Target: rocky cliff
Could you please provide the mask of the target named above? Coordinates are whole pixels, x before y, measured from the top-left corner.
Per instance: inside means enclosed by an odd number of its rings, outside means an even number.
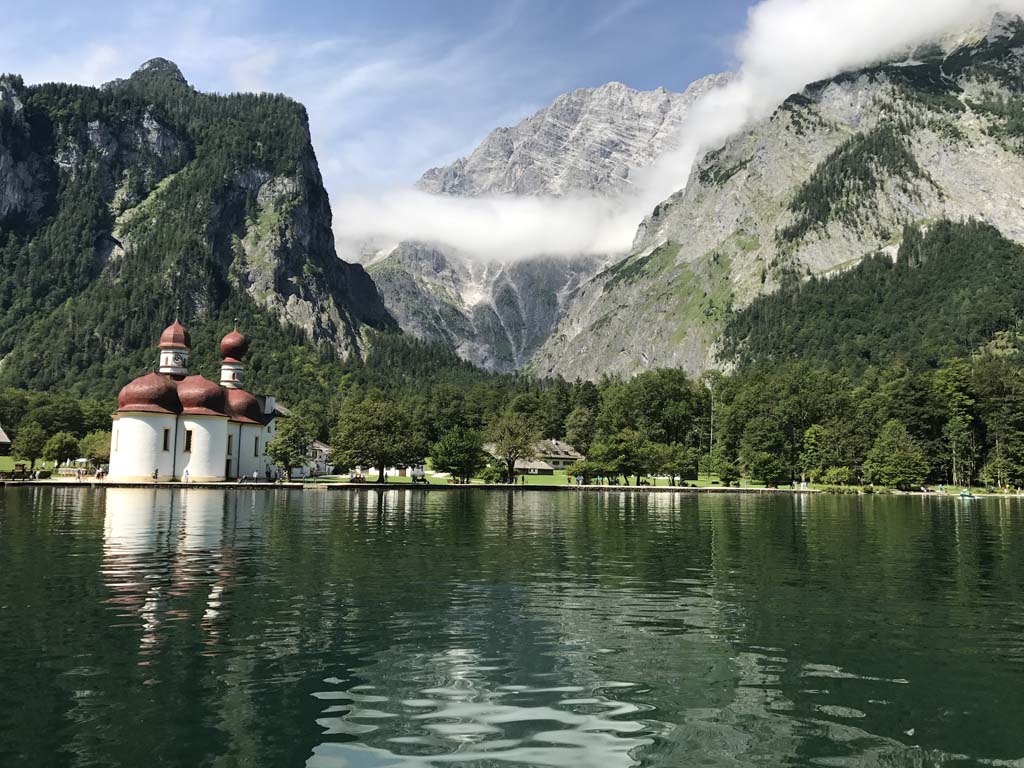
[[[341,356],[361,352],[364,327],[395,327],[364,268],[339,261],[334,250],[329,204],[310,142],[304,107],[282,96],[202,94],[191,88],[174,63],[158,59],[146,63],[129,78],[99,88],[55,84],[28,87],[16,76],[0,79],[0,353],[3,357],[0,378],[26,387],[77,386],[101,390],[104,372],[136,369],[147,364],[153,341],[175,312],[201,335],[206,325],[219,326],[240,314],[253,325],[271,320],[269,328],[296,329],[310,341],[328,346]]]
[[[606,372],[626,375],[655,366],[682,367],[693,373],[730,362],[718,359],[718,338],[731,313],[785,283],[847,269],[878,250],[896,251],[905,224],[972,217],[992,224],[1009,239],[1024,240],[1024,200],[1019,181],[1024,171],[1024,22],[1000,17],[988,33],[950,49],[937,45],[925,47],[905,59],[813,84],[788,99],[770,116],[706,155],[694,168],[686,188],[656,207],[639,228],[631,257],[610,267],[578,290],[560,323],[530,366],[538,373],[596,377]]]
[[[702,94],[726,81],[727,74],[701,79],[683,93],[634,90],[616,82],[559,96],[551,105],[513,127],[495,129],[471,155],[448,166],[427,171],[417,184],[430,193],[466,196],[499,195],[568,195],[573,193],[614,194],[628,188],[633,171],[648,165],[660,154],[673,146],[692,103]],[[513,371],[527,363],[548,337],[567,307],[567,301],[580,285],[623,254],[569,258],[537,256],[514,262],[484,261],[441,244],[403,243],[386,257],[368,267],[388,307],[403,329],[421,338],[446,342],[466,359],[493,370]]]
[[[582,192],[613,193],[628,188],[631,172],[650,164],[665,150],[673,147],[693,102],[708,91],[728,81],[729,75],[721,74],[699,79],[682,94],[664,90],[638,91],[616,82],[561,95],[550,105],[512,127],[496,129],[467,157],[445,167],[431,169],[418,181],[418,188],[432,193],[472,196],[488,194],[563,195]]]

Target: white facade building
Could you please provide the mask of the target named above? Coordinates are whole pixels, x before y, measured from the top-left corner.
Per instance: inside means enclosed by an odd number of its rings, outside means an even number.
[[[207,482],[234,480],[240,476],[247,479],[268,479],[273,465],[265,454],[265,447],[276,431],[274,420],[281,414],[272,396],[257,397],[242,389],[244,378],[244,357],[248,350],[248,342],[236,329],[226,335],[220,343],[222,358],[220,385],[187,371],[191,340],[186,330],[176,321],[161,334],[158,370],[134,380],[121,390],[113,420],[109,480],[125,482],[164,480]]]

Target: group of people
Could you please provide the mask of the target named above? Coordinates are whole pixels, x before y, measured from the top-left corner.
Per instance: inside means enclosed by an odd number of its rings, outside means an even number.
[[[278,468],[271,471],[270,467],[265,469],[265,483],[283,483],[286,479],[282,473]],[[240,484],[250,481],[249,475],[237,475],[235,483]],[[191,481],[189,471],[185,470],[182,475],[181,482],[188,485]],[[260,483],[259,472],[254,470],[251,475],[251,483]],[[159,482],[160,474],[158,467],[153,469],[152,478],[154,482]],[[303,469],[301,479],[304,483],[307,478],[307,470]],[[97,478],[102,479],[102,471],[97,473]]]

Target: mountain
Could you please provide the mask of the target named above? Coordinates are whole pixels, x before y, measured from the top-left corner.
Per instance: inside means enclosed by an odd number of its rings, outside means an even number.
[[[281,95],[218,95],[195,92],[172,62],[154,58],[129,77],[98,88],[59,84],[28,86],[15,75],[0,80],[0,383],[43,389],[62,387],[105,394],[152,363],[153,345],[162,328],[178,314],[197,338],[221,332],[238,316],[253,335],[265,337],[264,355],[293,355],[281,369],[315,362],[319,353],[344,356],[362,352],[365,330],[396,327],[363,267],[344,263],[335,255],[330,209],[310,140],[307,116],[301,105]],[[313,342],[304,353],[302,340]]]
[[[672,146],[692,103],[702,94],[726,81],[728,75],[715,75],[696,82],[682,94],[664,90],[638,91],[616,82],[559,96],[551,105],[513,127],[494,130],[470,155],[448,166],[427,171],[416,186],[431,193],[457,196],[613,194],[629,187],[631,174]],[[543,344],[567,308],[567,300],[579,286],[621,255],[564,257],[537,256],[517,261],[486,261],[473,254],[460,253],[444,244],[405,242],[368,267],[390,311],[403,329],[421,338],[447,343],[466,359],[493,370],[512,371],[521,368]]]
[[[734,363],[734,355],[722,350],[719,339],[730,318],[762,296],[799,281],[842,273],[880,250],[895,256],[907,225],[926,226],[940,220],[979,219],[1013,241],[1024,241],[1024,199],[1018,182],[1024,172],[1024,21],[999,16],[990,30],[947,45],[926,45],[903,60],[844,74],[794,94],[771,115],[707,154],[695,165],[685,189],[657,206],[639,227],[631,256],[607,269],[576,291],[559,325],[529,366],[537,373],[595,378],[606,373],[628,374],[658,366],[681,367],[693,373]],[[745,356],[758,355],[758,349],[745,345]]]
[[[728,81],[730,75],[722,74],[701,78],[680,94],[661,89],[640,92],[617,82],[577,90],[557,97],[552,104],[513,127],[494,129],[470,155],[447,166],[428,170],[416,185],[421,189],[433,193],[475,197],[488,194],[547,195],[559,196],[582,192],[613,193],[628,187],[631,172],[652,163],[663,151],[674,147],[680,129],[695,99]]]

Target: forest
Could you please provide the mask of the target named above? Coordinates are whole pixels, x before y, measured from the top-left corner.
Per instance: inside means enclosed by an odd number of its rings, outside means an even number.
[[[337,363],[318,373],[327,383],[322,387],[312,384],[307,396],[287,400],[301,433],[330,442],[340,465],[376,466],[377,456],[389,462],[415,463],[441,450],[450,467],[470,467],[469,475],[503,480],[502,467],[479,456],[480,445],[505,439],[525,444],[541,437],[565,439],[588,457],[571,471],[587,478],[616,477],[631,483],[655,474],[691,481],[698,473],[713,473],[725,484],[744,479],[773,486],[801,479],[832,486],[918,487],[927,484],[1014,486],[1024,483],[1024,359],[1018,351],[990,350],[968,357],[951,358],[934,367],[913,367],[900,360],[854,372],[836,370],[812,361],[794,361],[748,368],[729,375],[710,372],[695,380],[679,370],[654,370],[627,380],[606,378],[599,382],[546,380],[488,374],[458,360],[451,353],[397,334],[382,334],[366,359]],[[74,395],[7,389],[0,391],[0,422],[14,439],[28,426],[39,426],[43,440],[60,431],[82,437],[98,429],[109,429],[113,399],[82,399]]]

